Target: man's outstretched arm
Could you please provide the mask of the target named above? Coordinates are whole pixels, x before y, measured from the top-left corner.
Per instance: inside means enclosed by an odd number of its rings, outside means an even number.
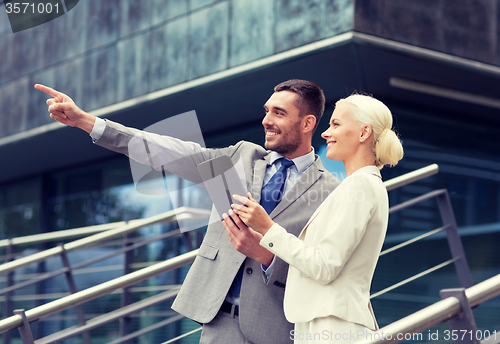
[[[87,113],[79,108],[70,97],[49,87],[39,84],[35,84],[34,88],[48,94],[54,98],[52,98],[47,100],[48,109],[51,118],[63,124],[74,127],[77,127],[85,131],[90,134],[92,131],[96,118],[92,115]]]

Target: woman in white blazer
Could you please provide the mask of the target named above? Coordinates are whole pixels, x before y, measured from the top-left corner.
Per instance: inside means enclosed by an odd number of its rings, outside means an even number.
[[[392,129],[392,114],[384,104],[370,96],[355,94],[337,102],[328,129],[321,135],[327,142],[327,159],[343,161],[348,176],[318,208],[297,238],[271,219],[260,205],[251,197],[233,196],[244,206],[234,205],[229,214],[233,221],[225,214],[223,223],[229,235],[244,224],[263,235],[260,244],[290,264],[285,291],[284,308],[287,320],[295,324],[295,329],[289,336],[296,343],[347,343],[365,339],[370,333],[378,328],[369,298],[370,285],[386,231],[388,219],[388,196],[379,171],[385,165],[394,166],[403,156],[403,149],[400,141]]]

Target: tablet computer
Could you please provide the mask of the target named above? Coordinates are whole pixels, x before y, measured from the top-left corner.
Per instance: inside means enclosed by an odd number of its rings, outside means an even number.
[[[236,203],[242,204],[241,203],[233,199],[232,195],[236,194],[247,197],[247,192],[240,179],[237,173],[234,165],[228,155],[224,155],[205,161],[197,165],[198,170],[206,188],[215,206],[216,210],[221,220],[223,213],[228,213],[231,204]]]

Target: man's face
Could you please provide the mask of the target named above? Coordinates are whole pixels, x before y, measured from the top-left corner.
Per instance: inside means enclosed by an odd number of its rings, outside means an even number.
[[[302,125],[302,119],[299,115],[300,111],[297,105],[299,96],[295,93],[290,91],[280,91],[273,94],[264,105],[266,115],[262,121],[265,131],[265,147],[286,156],[292,155],[303,142]]]

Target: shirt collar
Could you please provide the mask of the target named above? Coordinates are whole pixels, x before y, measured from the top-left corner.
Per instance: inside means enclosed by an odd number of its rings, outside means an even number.
[[[303,173],[306,169],[314,163],[315,159],[315,151],[313,147],[311,147],[311,152],[308,153],[302,156],[292,159],[296,168],[297,168],[299,174]],[[280,154],[274,151],[273,150],[270,154],[269,165],[273,165],[276,161],[277,160],[284,157]]]

